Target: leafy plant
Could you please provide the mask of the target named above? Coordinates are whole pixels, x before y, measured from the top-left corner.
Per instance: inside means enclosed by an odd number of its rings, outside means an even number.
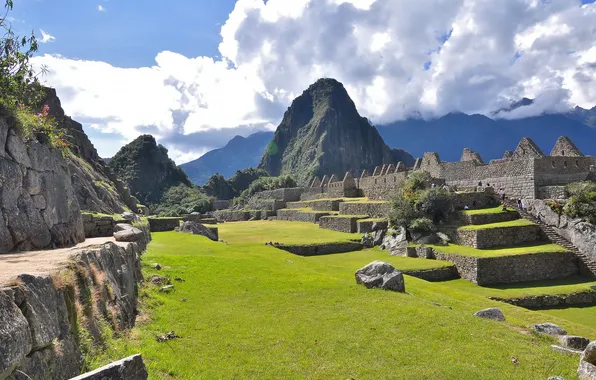
[[[195,212],[204,213],[213,210],[213,199],[201,192],[199,188],[181,184],[181,185],[170,187],[164,194],[159,204],[150,207],[151,213],[164,217],[172,217]]]
[[[410,223],[409,228],[412,231],[420,233],[428,233],[436,231],[436,228],[431,219],[425,218],[417,218],[419,219],[415,219]]]
[[[575,183],[568,185],[567,189],[572,196],[563,209],[564,214],[571,217],[578,217],[583,218],[591,223],[596,224],[596,183],[588,181],[587,182]]]

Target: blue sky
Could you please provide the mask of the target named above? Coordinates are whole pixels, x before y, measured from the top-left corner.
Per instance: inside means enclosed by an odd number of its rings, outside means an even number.
[[[181,0],[167,1],[147,0],[142,2],[121,0],[108,1],[100,0],[16,0],[12,17],[21,21],[14,24],[20,31],[27,32],[35,28],[36,35],[42,29],[56,38],[55,42],[41,45],[39,53],[57,53],[70,58],[108,62],[118,67],[137,67],[154,65],[156,55],[163,50],[175,51],[188,57],[203,56],[217,57],[219,53],[217,49],[221,41],[220,29],[235,5],[235,0]],[[97,10],[100,4],[105,11]]]
[[[417,115],[430,119],[451,112],[490,114],[523,97],[537,98],[525,116],[548,112],[562,112],[576,105],[591,109],[596,103],[596,9],[595,0],[504,0],[497,10],[492,0],[175,0],[168,2],[152,0],[15,0],[14,27],[25,34],[33,29],[39,38],[42,29],[54,39],[42,45],[34,63],[50,69],[43,81],[56,89],[66,113],[81,123],[101,156],[108,157],[141,133],[151,133],[167,147],[178,164],[191,160],[211,149],[223,146],[232,137],[275,128],[293,99],[320,77],[333,77],[344,84],[360,113],[377,125]]]

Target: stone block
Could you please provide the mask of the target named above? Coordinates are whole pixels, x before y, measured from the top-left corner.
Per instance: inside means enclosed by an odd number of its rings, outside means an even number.
[[[113,380],[145,380],[149,377],[141,355],[139,354],[121,360],[100,368],[94,371],[83,374],[70,380],[104,380],[108,379]]]
[[[31,351],[32,347],[31,331],[28,324],[27,320],[17,305],[13,302],[13,296],[9,296],[3,288],[0,292],[0,378],[4,378],[10,374],[19,363],[23,357]]]

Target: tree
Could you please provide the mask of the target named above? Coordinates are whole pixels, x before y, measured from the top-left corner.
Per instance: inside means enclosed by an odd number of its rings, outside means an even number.
[[[234,196],[234,191],[229,182],[220,174],[216,173],[206,183],[203,188],[207,195],[215,197],[216,199],[225,200],[232,199]]]
[[[235,193],[234,196],[238,196],[251,185],[251,183],[260,178],[265,177],[269,177],[269,175],[266,171],[262,169],[248,168],[249,169],[239,170],[228,180]]]
[[[36,108],[42,95],[41,88],[38,78],[38,74],[35,73],[30,63],[30,59],[38,49],[37,41],[33,33],[27,37],[20,37],[15,34],[11,27],[8,17],[9,12],[13,9],[13,0],[6,0],[4,14],[0,19],[0,32],[4,32],[0,40],[0,87],[2,90],[0,97],[5,105],[15,107],[21,104],[28,104]]]

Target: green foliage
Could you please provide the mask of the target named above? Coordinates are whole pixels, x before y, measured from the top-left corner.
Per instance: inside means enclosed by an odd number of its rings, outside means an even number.
[[[564,205],[560,202],[557,200],[546,200],[545,202],[547,206],[548,206],[555,212],[559,215],[562,215],[564,212]]]
[[[262,177],[252,182],[248,188],[249,189],[244,190],[239,197],[234,199],[234,204],[243,204],[252,196],[257,193],[262,191],[279,189],[284,188],[293,188],[297,186],[296,182],[294,180],[291,176],[287,175],[286,176],[272,177]]]
[[[152,214],[162,217],[173,217],[194,212],[204,213],[213,210],[213,199],[204,194],[198,188],[181,184],[181,185],[170,187],[164,194],[159,204],[149,207]]]
[[[15,107],[21,104],[28,103],[36,106],[41,96],[41,87],[39,83],[38,76],[34,71],[29,61],[38,48],[37,41],[33,33],[27,37],[21,37],[16,35],[11,27],[8,16],[13,7],[13,0],[6,0],[4,16],[0,16],[0,31],[3,30],[2,37],[0,37],[0,87],[1,91],[0,96],[5,104]]]
[[[216,173],[206,183],[203,188],[207,195],[215,197],[216,199],[225,200],[232,199],[234,196],[234,190],[228,181],[220,174]]]
[[[419,219],[414,219],[409,225],[409,230],[420,233],[426,233],[435,232],[436,228],[431,220],[427,218],[417,218]]]
[[[575,183],[568,185],[567,189],[571,195],[570,199],[564,207],[563,212],[566,215],[574,218],[578,217],[586,220],[591,223],[596,224],[596,182],[586,181],[588,182]]]
[[[453,196],[448,190],[436,187],[434,188],[430,187],[433,178],[427,172],[414,172],[404,181],[399,185],[396,193],[391,202],[392,206],[390,214],[390,219],[391,223],[398,226],[409,227],[414,219],[425,218],[429,219],[436,224],[444,221],[453,210]]]
[[[269,175],[266,171],[262,169],[248,168],[249,169],[240,170],[235,173],[232,177],[228,179],[229,184],[233,189],[235,194],[234,197],[239,196],[244,190],[248,189],[252,182],[262,177],[269,177]]]

